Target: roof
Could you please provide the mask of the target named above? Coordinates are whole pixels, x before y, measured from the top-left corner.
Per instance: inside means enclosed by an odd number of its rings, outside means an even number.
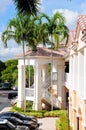
[[[74,48],[74,45],[77,49],[78,45],[77,37],[79,34],[79,30],[81,30],[84,36],[85,34],[86,36],[86,14],[84,15],[80,15],[78,16],[77,25],[75,30],[70,30],[69,34],[69,38],[68,42],[69,40],[69,45],[73,45]]]
[[[86,30],[86,14],[84,15],[79,15],[78,18],[77,25],[81,26],[80,27],[80,29],[83,33],[84,30]]]
[[[43,56],[46,57],[50,57],[51,55],[51,49],[46,48],[42,47],[44,48],[41,47],[38,47],[36,52],[35,52],[31,50],[26,51],[25,56],[28,56],[35,57],[33,56],[38,57],[42,56],[43,58]],[[63,57],[66,53],[66,49],[59,49],[56,51],[52,50],[52,53],[53,57]],[[19,54],[15,57],[22,57],[24,55],[21,54]]]

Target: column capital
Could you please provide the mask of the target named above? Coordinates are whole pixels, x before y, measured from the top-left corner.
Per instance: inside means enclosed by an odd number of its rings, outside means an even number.
[[[20,69],[24,68],[24,65],[17,65],[17,68]]]
[[[64,66],[62,65],[58,65],[57,68],[60,69],[65,69],[65,64]]]

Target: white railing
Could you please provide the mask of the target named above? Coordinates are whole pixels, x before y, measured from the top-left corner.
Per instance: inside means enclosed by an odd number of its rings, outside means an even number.
[[[50,87],[51,83],[51,77],[50,76],[46,79],[47,80],[42,83],[42,88],[46,88]]]
[[[49,92],[48,91],[47,89],[43,89],[42,94],[42,98],[44,99],[54,107],[62,108],[61,107],[61,102],[58,100],[59,99],[54,96]]]
[[[34,88],[26,88],[26,100],[34,101]]]

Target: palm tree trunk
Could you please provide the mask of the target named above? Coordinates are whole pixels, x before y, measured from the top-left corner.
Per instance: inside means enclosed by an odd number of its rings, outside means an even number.
[[[53,39],[51,35],[51,43],[52,41],[51,46],[51,91],[53,87]],[[53,110],[53,102],[52,97],[53,93],[51,93],[51,110]]]
[[[26,77],[25,64],[25,51],[24,40],[22,43],[23,55],[24,67],[24,81],[25,79],[24,84],[24,90],[23,95],[24,93],[23,97],[24,95],[24,108],[23,108],[25,112],[26,110],[26,94],[25,90],[26,86]]]

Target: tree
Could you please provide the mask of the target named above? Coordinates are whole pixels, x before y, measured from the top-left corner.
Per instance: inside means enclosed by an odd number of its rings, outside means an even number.
[[[62,40],[67,39],[65,40],[67,44],[68,39],[68,33],[69,31],[66,25],[65,24],[65,19],[62,15],[61,13],[57,12],[51,17],[49,17],[45,14],[42,14],[40,17],[41,19],[44,18],[47,20],[43,23],[45,26],[47,34],[48,32],[48,37],[50,40],[50,44],[52,47],[50,48],[58,48],[59,45]]]
[[[19,13],[26,15],[29,14],[33,15],[37,15],[37,14],[39,11],[40,0],[13,0],[16,6],[16,10],[17,9]]]
[[[46,47],[46,43],[47,45],[50,41],[49,40],[47,27],[45,22],[44,24],[42,20],[40,16],[41,15],[37,16],[34,20],[37,27],[36,31],[36,35],[38,43],[41,44],[39,43],[44,44],[42,45]]]
[[[1,80],[2,73],[1,73],[6,67],[4,62],[0,61],[0,88],[1,86],[2,78]]]
[[[5,66],[4,70],[1,71],[1,75],[2,74],[0,78],[1,80],[1,82],[5,82],[6,81],[10,82],[12,86],[15,85],[16,79],[17,81],[18,73],[17,68],[18,60],[9,60],[4,63],[5,65]],[[12,76],[14,75],[15,72],[16,77]]]
[[[11,19],[8,25],[6,30],[2,33],[2,40],[6,48],[7,46],[7,41],[11,39],[14,39],[18,45],[22,45],[23,52],[24,64],[24,71],[25,69],[25,44],[28,43],[28,39],[30,32],[31,28],[30,30],[30,25],[32,21],[31,20],[31,15],[26,15],[26,16],[19,14],[15,17],[17,18],[13,18],[12,21]],[[25,109],[25,106],[26,106],[24,102],[24,106],[23,104],[24,108],[22,109]],[[25,98],[25,94],[24,93],[24,98]],[[25,103],[25,99],[23,100]],[[25,90],[25,85],[24,88]]]
[[[43,18],[47,19],[46,20],[44,24],[46,29],[47,34],[48,32],[48,37],[50,41],[51,49],[51,88],[53,84],[52,85],[53,72],[52,74],[53,62],[53,49],[56,49],[54,50],[58,49],[59,46],[62,41],[64,40],[67,45],[68,37],[68,33],[69,31],[66,25],[65,24],[65,19],[62,15],[61,13],[57,12],[51,17],[49,17],[45,14],[42,14],[40,18],[42,19]],[[53,105],[52,108],[50,109],[53,109]]]

